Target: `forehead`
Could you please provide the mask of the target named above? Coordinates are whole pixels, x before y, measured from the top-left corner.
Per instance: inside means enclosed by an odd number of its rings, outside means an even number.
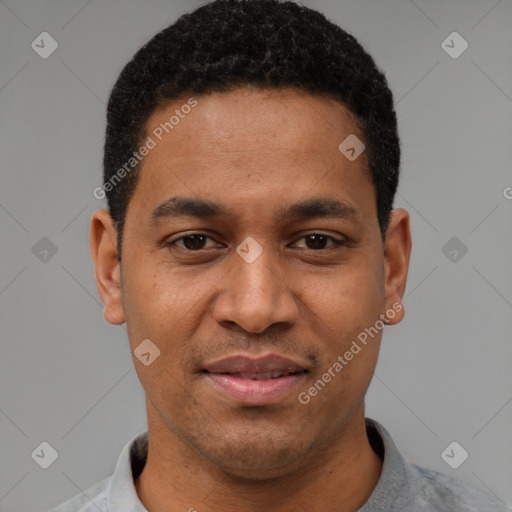
[[[347,203],[356,190],[364,187],[366,196],[373,198],[373,189],[367,168],[366,152],[351,162],[338,148],[347,137],[355,137],[362,141],[363,137],[351,112],[345,107],[331,98],[312,95],[292,89],[264,90],[252,90],[245,88],[231,92],[202,95],[192,98],[187,96],[159,108],[148,119],[146,136],[152,139],[154,146],[144,158],[141,167],[141,175],[136,192],[147,206],[155,205],[172,196],[202,197],[227,202],[250,205],[252,200],[261,202],[284,201],[285,196],[304,199],[310,193],[316,196],[337,190]]]
[[[288,150],[299,155],[303,153],[319,154],[332,144],[337,149],[340,135],[355,134],[362,139],[355,116],[344,106],[330,97],[313,95],[294,89],[272,89],[258,90],[247,88],[241,88],[231,92],[215,93],[194,98],[184,97],[154,111],[147,122],[147,131],[150,136],[154,131],[157,136],[161,133],[163,145],[186,142],[180,149],[181,153],[193,154],[199,149],[219,149],[248,152],[263,152],[278,147],[280,151]],[[198,103],[192,108],[186,108],[193,101]]]

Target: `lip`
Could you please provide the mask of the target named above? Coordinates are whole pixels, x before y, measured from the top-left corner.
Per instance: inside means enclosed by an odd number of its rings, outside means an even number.
[[[226,398],[242,405],[262,406],[278,402],[284,398],[305,378],[308,371],[307,364],[287,357],[275,354],[268,354],[262,357],[255,358],[247,355],[237,355],[223,358],[207,364],[203,372],[209,383]],[[273,378],[254,379],[255,374],[268,374],[274,372],[286,373],[282,376]]]
[[[307,370],[307,365],[300,361],[297,361],[287,357],[276,354],[269,354],[259,357],[253,357],[241,354],[222,358],[205,365],[205,370],[210,373],[264,373],[276,371],[291,373]]]

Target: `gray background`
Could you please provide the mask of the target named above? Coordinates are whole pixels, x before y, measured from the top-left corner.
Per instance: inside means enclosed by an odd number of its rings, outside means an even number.
[[[93,197],[92,190],[101,184],[101,164],[106,100],[120,69],[141,44],[181,14],[203,2],[158,0],[59,1],[55,0],[0,0],[0,224],[1,228],[0,309],[2,334],[0,365],[0,509],[13,512],[46,509],[81,491],[112,472],[122,447],[134,435],[146,428],[144,397],[133,367],[124,326],[115,327],[104,322],[88,247],[88,222],[93,211],[104,204]],[[402,177],[396,203],[411,213],[414,246],[405,300],[406,318],[400,325],[386,328],[378,368],[367,399],[367,414],[386,425],[404,455],[423,465],[458,476],[512,503],[512,343],[512,230],[512,201],[504,196],[512,185],[512,3],[508,0],[353,0],[349,1],[317,0],[302,3],[318,9],[360,39],[386,73],[396,101],[403,151]],[[442,451],[455,440],[469,452],[469,457],[457,470],[451,469],[440,456]],[[57,450],[59,457],[46,471],[36,464],[30,454],[44,440]],[[48,59],[42,59],[30,46],[42,31],[48,31],[60,46]],[[452,31],[460,32],[470,47],[455,60],[440,45]],[[57,253],[41,261],[42,254],[32,248],[45,236],[57,247]],[[458,237],[458,261],[451,261],[442,250],[451,237]],[[469,250],[461,259],[461,243]]]

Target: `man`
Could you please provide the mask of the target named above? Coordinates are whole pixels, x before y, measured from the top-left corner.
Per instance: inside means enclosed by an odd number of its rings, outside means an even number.
[[[503,511],[507,508],[498,500],[462,482],[404,461],[384,427],[364,415],[364,398],[376,366],[383,326],[400,323],[411,247],[408,212],[391,208],[398,182],[400,150],[393,99],[384,75],[354,38],[311,9],[275,0],[217,0],[183,17],[144,46],[125,67],[113,89],[108,107],[103,186],[95,193],[107,195],[109,210],[98,210],[91,220],[91,245],[98,287],[109,323],[126,324],[136,370],[146,394],[148,430],[127,443],[113,475],[54,510],[127,512],[298,511]]]

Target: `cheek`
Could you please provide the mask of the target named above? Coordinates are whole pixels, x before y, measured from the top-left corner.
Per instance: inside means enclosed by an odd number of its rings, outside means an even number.
[[[322,361],[321,368],[315,378],[322,378],[325,372],[331,372],[324,378],[334,383],[329,388],[343,395],[365,390],[371,379],[377,360],[383,324],[380,318],[385,302],[385,296],[382,284],[382,273],[376,265],[368,265],[357,269],[341,268],[338,276],[320,286],[318,280],[311,279],[307,284],[309,307],[311,314],[310,321],[317,336],[318,343],[322,345]]]
[[[158,393],[159,388],[170,389],[190,379],[189,368],[186,364],[192,340],[201,323],[208,291],[212,287],[203,280],[196,280],[192,287],[190,281],[165,269],[159,269],[157,265],[135,265],[135,271],[131,273],[127,272],[128,277],[124,282],[123,305],[125,313],[128,336],[137,373],[144,388],[153,395]],[[155,351],[159,355],[148,367],[137,359],[136,349],[143,341],[149,339],[156,347]]]
[[[172,328],[173,324],[177,324],[188,308],[187,299],[190,296],[186,293],[187,287],[174,278],[169,270],[151,262],[147,255],[142,255],[136,260],[126,262],[126,276],[123,280],[123,306],[127,325],[137,330],[139,334],[149,337],[150,334],[156,335]]]
[[[331,330],[333,334],[352,335],[374,323],[385,304],[385,292],[383,280],[383,273],[379,265],[375,263],[366,265],[341,266],[336,273],[332,273],[320,279],[316,276],[311,276],[303,281],[303,288],[308,304],[308,309],[317,316],[317,320],[325,324],[326,329]]]

